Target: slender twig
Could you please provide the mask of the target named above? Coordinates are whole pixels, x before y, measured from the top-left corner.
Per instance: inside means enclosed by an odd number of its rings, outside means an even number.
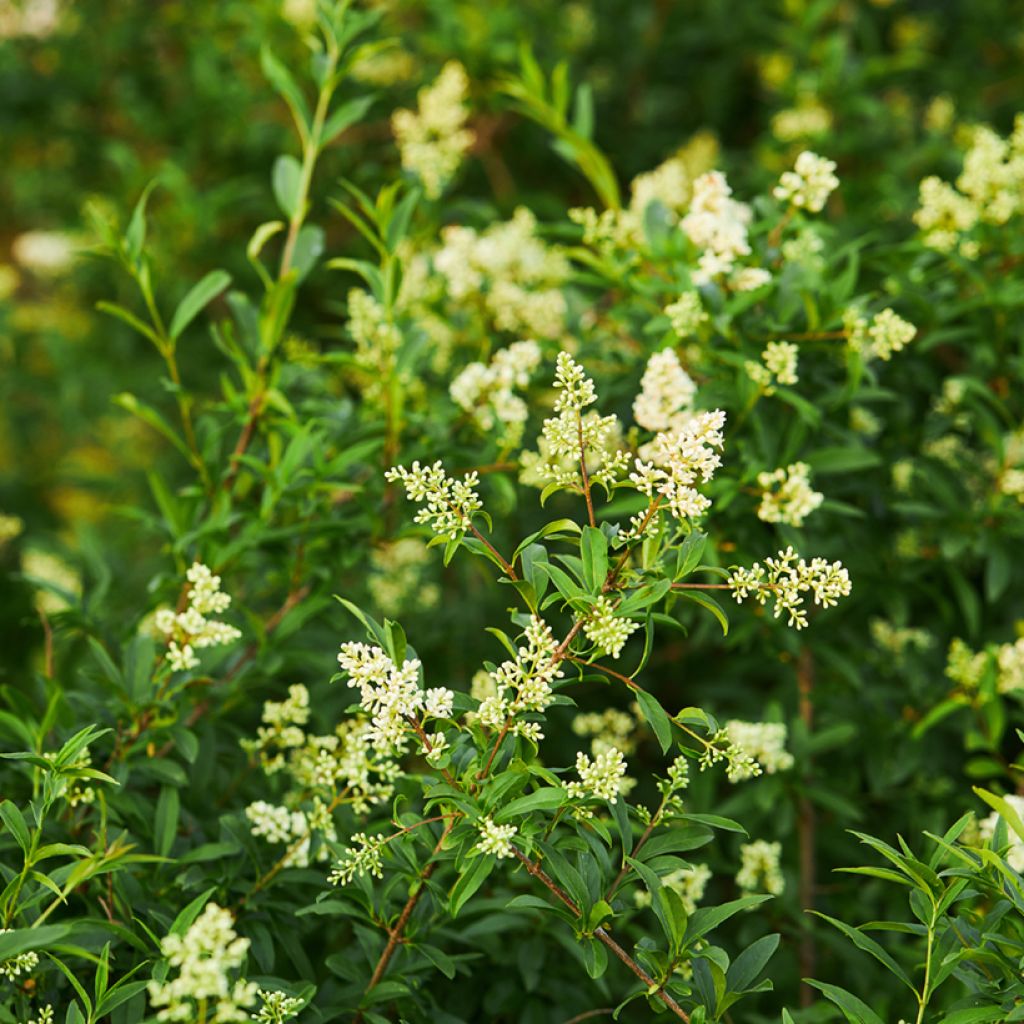
[[[803,791],[799,797],[797,821],[799,852],[799,902],[803,912],[813,911],[815,903],[816,848],[816,817],[814,804]],[[797,678],[800,716],[808,737],[812,734],[814,721],[813,706],[814,672],[813,658],[809,648],[803,647],[800,652],[797,664]],[[798,954],[802,979],[814,977],[816,964],[816,951],[814,937],[809,929],[805,929],[801,936]],[[816,992],[808,985],[802,982],[799,994],[800,1005],[807,1008],[815,1002]],[[805,765],[804,788],[810,783],[812,768],[809,760]]]
[[[435,871],[438,862],[433,859],[440,851],[454,823],[454,818],[446,826],[437,842],[431,855],[431,859],[419,874],[418,883],[409,897],[393,927],[389,931],[388,941],[377,962],[370,980],[364,992],[364,997],[377,985],[383,976],[416,906],[426,887],[426,883]],[[354,1019],[354,1024],[359,1024],[364,1019],[361,1009]]]
[[[577,417],[578,437],[580,453],[579,460],[583,488],[582,488],[586,503],[589,524],[592,528],[596,525],[591,492],[591,487],[586,462],[586,449],[584,441],[582,414],[577,409]]]
[[[611,936],[604,928],[598,927],[593,932],[593,936],[603,943],[647,988],[658,999],[673,1013],[682,1020],[689,1021],[689,1016],[682,1008]],[[533,861],[513,846],[513,854],[532,876],[536,878],[578,918],[582,917],[582,912],[572,899],[552,880],[538,863]]]

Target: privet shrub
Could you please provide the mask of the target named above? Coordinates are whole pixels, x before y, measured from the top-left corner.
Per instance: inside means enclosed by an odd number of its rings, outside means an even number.
[[[312,52],[305,67],[278,23],[257,62],[295,133],[260,181],[258,221],[226,231],[203,268],[184,281],[178,179],[156,178],[123,220],[95,196],[89,204],[90,289],[116,265],[121,280],[98,305],[131,373],[109,352],[84,380],[134,380],[102,428],[119,508],[63,494],[76,536],[8,511],[0,521],[12,632],[2,694],[0,1020],[9,1022],[576,1021],[595,1019],[978,1022],[1024,1020],[1024,802],[1019,796],[1024,661],[1017,548],[1023,531],[1024,118],[997,127],[976,123],[927,86],[883,105],[840,86],[845,66],[869,88],[854,42],[886,17],[795,5],[778,49],[760,54],[762,85],[787,97],[761,139],[730,160],[709,131],[667,141],[652,169],[603,145],[601,91],[510,41],[548,16],[504,9],[482,37],[455,38],[474,18],[461,4],[437,5],[420,34],[433,69],[420,89],[385,93],[413,52],[388,36],[415,7],[379,13],[323,2],[287,6]],[[11,380],[32,379],[32,334],[33,278],[6,273]],[[20,234],[12,250],[22,272],[46,280],[69,256],[63,235]],[[920,66],[928,33],[910,17],[889,26],[901,44],[881,60]],[[31,5],[0,11],[4,34],[46,36]],[[207,132],[271,102],[245,83]],[[525,139],[521,196],[496,124]],[[74,363],[55,358],[48,386],[73,406]],[[7,430],[47,392],[11,388]],[[578,32],[608,33],[599,12],[573,5]],[[74,450],[68,424],[44,406],[39,421]],[[834,116],[862,126],[857,147],[832,130]],[[906,126],[917,101],[924,129]]]

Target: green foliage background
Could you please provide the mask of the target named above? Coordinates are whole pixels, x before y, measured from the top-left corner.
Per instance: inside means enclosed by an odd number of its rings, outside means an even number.
[[[804,913],[809,891],[818,910],[850,924],[906,916],[904,895],[880,879],[833,873],[865,858],[851,829],[921,848],[967,811],[988,812],[971,785],[1012,793],[1021,788],[1018,693],[958,697],[944,673],[949,642],[1013,643],[1024,619],[1021,561],[1024,508],[980,496],[971,478],[1024,416],[1024,219],[1007,226],[977,264],[958,263],[922,247],[911,218],[923,176],[956,177],[961,161],[956,125],[984,122],[1006,136],[1024,102],[1024,7],[1018,2],[575,2],[380,3],[371,33],[404,56],[403,73],[385,85],[345,80],[342,99],[373,93],[369,114],[323,153],[315,175],[310,220],[324,229],[324,257],[376,258],[351,224],[327,205],[343,178],[370,194],[403,176],[388,121],[451,58],[467,67],[477,144],[444,200],[419,205],[411,236],[434,239],[445,224],[484,226],[527,205],[553,240],[570,240],[566,209],[596,202],[590,186],[498,86],[518,69],[524,40],[545,70],[562,60],[593,91],[594,139],[624,185],[703,131],[718,139],[720,166],[740,198],[766,193],[804,145],[837,161],[841,187],[829,204],[826,260],[812,318],[834,327],[844,306],[843,274],[856,275],[856,292],[895,306],[918,327],[918,339],[855,394],[883,423],[867,438],[849,427],[850,383],[834,365],[809,364],[797,391],[811,407],[761,403],[731,459],[743,468],[715,496],[723,523],[709,526],[723,565],[746,564],[792,542],[801,552],[842,559],[855,583],[852,597],[796,635],[749,608],[731,609],[728,636],[709,615],[683,614],[687,634],[661,634],[642,681],[669,711],[694,704],[726,718],[786,722],[797,768],[737,788],[696,773],[686,799],[693,809],[740,820],[752,835],[782,842],[786,894],[726,928],[737,952],[768,931],[784,936],[768,972],[775,988],[744,1003],[737,1020],[839,1020],[836,1006],[800,982],[808,975],[859,994],[886,1021],[911,1016],[901,985],[830,926]],[[125,768],[110,816],[144,852],[156,849],[159,809],[174,798],[173,863],[118,871],[119,899],[159,937],[186,903],[213,887],[237,903],[272,861],[249,834],[239,811],[267,790],[237,745],[256,731],[262,706],[299,681],[316,690],[316,713],[325,723],[340,719],[352,694],[328,685],[338,643],[360,634],[331,595],[342,595],[382,619],[367,588],[371,551],[408,532],[412,512],[380,479],[381,421],[366,413],[346,331],[346,292],[358,281],[318,262],[304,282],[287,333],[299,357],[282,361],[274,386],[285,397],[238,474],[235,499],[202,516],[195,470],[157,433],[114,401],[128,392],[173,420],[176,393],[150,343],[95,304],[141,305],[123,267],[85,251],[57,275],[18,265],[14,240],[29,230],[72,232],[84,250],[99,247],[102,224],[124,224],[151,181],[146,242],[160,306],[169,312],[207,271],[222,267],[250,295],[260,287],[244,247],[258,225],[276,216],[269,169],[296,145],[285,107],[261,71],[261,46],[295,70],[307,62],[301,31],[272,0],[203,3],[76,1],[48,35],[0,38],[0,283],[0,512],[22,518],[25,532],[0,548],[0,748],[15,752],[48,735],[50,750],[86,724],[119,730],[139,708],[129,664],[153,657],[134,636],[143,614],[177,596],[183,566],[200,556],[222,572],[246,640],[203,666],[227,679],[213,698],[159,711],[159,731]],[[555,1021],[619,1002],[622,984],[589,980],[568,931],[534,940],[535,921],[504,910],[510,893],[495,889],[468,920],[449,921],[430,942],[478,958],[453,980],[416,962],[384,1019]],[[318,985],[322,1020],[341,1020],[379,937],[317,910],[324,875],[314,864],[255,897],[238,923],[262,975]],[[445,568],[438,550],[419,581],[441,589],[437,606],[405,602],[399,618],[434,684],[464,692],[484,660],[501,657],[485,627],[504,623],[510,598],[484,563],[458,557]],[[248,397],[223,386],[235,368],[208,328],[235,313],[222,293],[181,337],[183,390],[212,414],[199,426],[202,453],[223,480]],[[627,347],[651,319],[621,281],[602,290],[583,282],[569,303],[575,323],[592,307],[608,313],[609,330],[584,342],[579,358],[598,381],[603,410],[628,416],[644,362]],[[501,451],[459,420],[446,394],[450,375],[421,363],[424,397],[411,401],[395,461],[487,466]],[[802,530],[760,523],[745,493],[758,469],[805,459],[828,500]],[[510,472],[487,475],[484,491],[499,551],[576,506],[559,495],[543,511]],[[49,621],[40,618],[21,558],[29,548],[55,552],[81,572],[83,597]],[[97,892],[85,887],[55,916],[83,922],[78,946],[96,955],[109,940],[122,967],[156,956],[138,937],[100,933]],[[740,837],[724,831],[702,855],[715,871],[710,902],[732,899]],[[829,128],[810,139],[780,138],[772,119],[812,97],[832,115]],[[931,645],[896,658],[871,640],[874,619],[927,630]],[[647,803],[664,761],[649,731],[629,766]],[[550,722],[544,761],[569,765],[579,744],[566,719]],[[765,334],[792,330],[791,306],[772,297],[756,310]],[[22,804],[33,795],[29,773],[0,769],[0,796]],[[595,683],[576,699],[584,710],[627,705],[615,688]],[[936,459],[929,444],[953,432],[962,437],[959,466]],[[966,394],[956,414],[936,413],[934,400],[954,377]],[[0,1021],[20,1021],[26,993],[0,990]],[[41,982],[62,1011],[71,991],[51,964]],[[729,406],[738,385],[709,379],[705,404]],[[892,466],[910,459],[916,470],[910,494],[893,488]],[[525,441],[529,446],[550,406],[537,388]],[[936,127],[927,114],[940,96],[953,102],[955,123]],[[736,309],[735,335],[753,346],[754,316]],[[467,326],[455,368],[481,354]],[[910,940],[888,944],[902,964],[921,960]],[[15,843],[0,833],[6,868],[18,871]],[[643,1020],[656,1010],[633,1003],[623,1016]],[[130,1022],[140,996],[109,1018]],[[93,749],[98,767],[110,752],[110,736]],[[1018,963],[1024,950],[1008,941],[1001,954]]]

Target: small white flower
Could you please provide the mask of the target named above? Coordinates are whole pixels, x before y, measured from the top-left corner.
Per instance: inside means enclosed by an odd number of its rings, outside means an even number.
[[[482,819],[478,826],[480,838],[475,847],[481,853],[494,856],[500,859],[514,856],[514,848],[510,840],[518,833],[516,827],[512,825],[501,825],[495,824],[490,816]]]

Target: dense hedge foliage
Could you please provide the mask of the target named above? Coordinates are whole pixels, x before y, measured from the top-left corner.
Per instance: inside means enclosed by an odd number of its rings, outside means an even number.
[[[1024,510],[1024,34],[1008,3],[699,3],[227,0],[211,4],[0,0],[0,191],[6,210],[0,259],[0,1022],[579,1021],[592,1019],[982,1024],[1024,1017],[1024,612],[1020,574]]]

